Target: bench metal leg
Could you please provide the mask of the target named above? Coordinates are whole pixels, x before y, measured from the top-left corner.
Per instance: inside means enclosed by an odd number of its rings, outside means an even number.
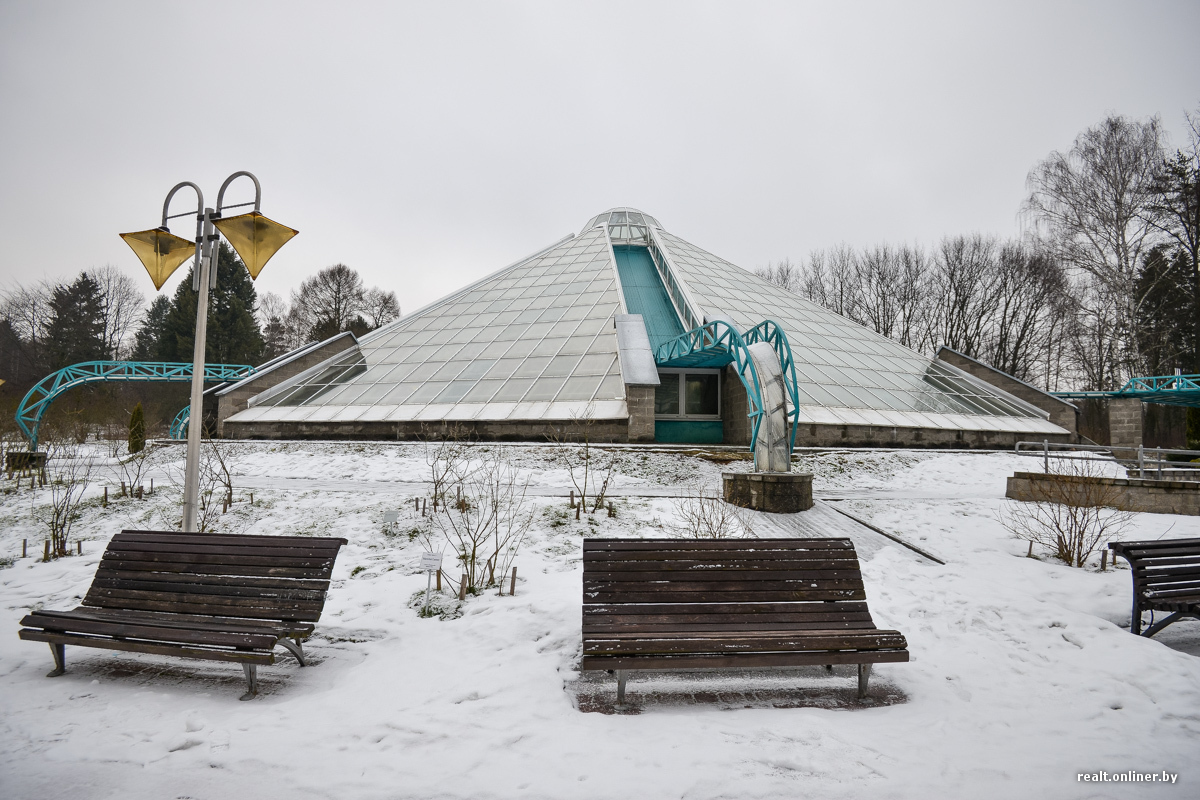
[[[627,675],[625,670],[616,670],[617,680],[617,705],[620,706],[624,704],[625,691],[626,685],[626,679]]]
[[[858,664],[858,698],[862,699],[866,697],[872,664]]]
[[[256,696],[257,692],[257,665],[250,663],[243,663],[245,675],[248,685],[248,691],[239,698],[244,701],[249,700]]]
[[[49,645],[52,652],[55,664],[55,669],[48,673],[46,677],[56,677],[65,673],[65,644],[50,642]]]
[[[1166,627],[1184,618],[1196,618],[1200,619],[1200,615],[1184,611],[1182,612],[1176,612],[1153,624],[1140,636],[1151,637]]]
[[[297,638],[293,640],[282,638],[277,642],[290,652],[296,658],[301,666],[306,666],[306,660],[303,651],[301,640]]]
[[[1133,607],[1131,615],[1131,625],[1130,629],[1132,634],[1141,635],[1141,626],[1142,622],[1141,617],[1141,610],[1135,597],[1133,604]]]
[[[833,665],[825,665],[825,669],[827,673],[833,673],[834,669]]]

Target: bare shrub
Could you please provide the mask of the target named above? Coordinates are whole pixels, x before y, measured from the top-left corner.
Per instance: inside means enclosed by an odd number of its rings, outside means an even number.
[[[51,500],[48,505],[39,506],[35,503],[34,516],[46,526],[50,535],[51,559],[68,555],[68,543],[72,527],[79,517],[82,500],[96,466],[96,458],[90,450],[69,439],[47,444],[47,486]]]
[[[427,454],[436,501],[430,526],[417,529],[423,543],[429,551],[443,551],[448,545],[466,578],[466,593],[475,594],[486,588],[495,586],[509,570],[523,543],[534,513],[527,502],[528,478],[522,481],[511,461],[509,449],[502,446],[476,446],[448,439]],[[457,576],[443,573],[451,585],[460,588]]]
[[[227,503],[232,503],[233,479],[235,464],[234,453],[228,443],[206,437],[201,443],[198,474],[197,513],[197,532],[210,532],[215,529],[217,522]],[[186,466],[176,463],[165,468],[168,480],[182,495],[186,479]]]
[[[567,472],[576,493],[580,497],[581,509],[592,515],[604,505],[606,494],[612,479],[617,459],[617,451],[595,447],[597,421],[594,416],[594,403],[590,402],[581,413],[573,415],[570,423],[558,425],[548,437],[556,463]]]
[[[1001,522],[1013,534],[1042,548],[1070,566],[1083,567],[1091,554],[1115,537],[1132,521],[1133,515],[1125,506],[1122,488],[1105,478],[1102,462],[1087,458],[1072,458],[1059,461],[1055,466],[1056,471],[1030,482],[1033,499],[1029,501],[1013,501],[1000,511]]]
[[[681,538],[709,539],[752,538],[756,535],[744,509],[726,502],[717,494],[698,486],[690,486],[685,494],[673,500],[679,522],[673,527]]]

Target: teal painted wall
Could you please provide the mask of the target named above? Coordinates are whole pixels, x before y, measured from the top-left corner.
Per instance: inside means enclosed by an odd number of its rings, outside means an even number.
[[[708,444],[720,444],[723,440],[723,421],[673,420],[655,420],[655,441],[666,443]]]
[[[656,350],[663,343],[682,335],[684,331],[647,248],[627,245],[614,245],[614,251],[626,305],[629,313],[642,315],[652,348]]]

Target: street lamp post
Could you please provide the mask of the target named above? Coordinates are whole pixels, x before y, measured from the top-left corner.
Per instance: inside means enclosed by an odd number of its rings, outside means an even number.
[[[260,213],[261,185],[252,172],[238,171],[229,176],[219,188],[215,209],[205,206],[203,193],[198,185],[189,181],[181,182],[171,189],[164,200],[161,227],[151,230],[120,234],[142,262],[158,290],[181,264],[194,254],[193,289],[198,293],[191,391],[191,406],[195,424],[189,424],[184,487],[183,532],[196,532],[199,501],[199,466],[203,411],[202,407],[209,293],[216,286],[220,237],[222,233],[247,267],[252,279],[256,279],[265,264],[297,231],[268,219]],[[251,179],[255,187],[255,201],[224,206],[224,193],[234,180],[243,176]],[[197,211],[171,215],[167,214],[174,194],[184,187],[190,187],[197,195]],[[193,242],[170,233],[167,225],[168,219],[194,214],[197,221],[196,236]],[[230,217],[223,217],[224,209],[254,206],[253,212]]]

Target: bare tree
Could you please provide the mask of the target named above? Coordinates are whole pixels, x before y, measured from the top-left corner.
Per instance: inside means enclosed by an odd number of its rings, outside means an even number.
[[[1155,183],[1163,158],[1160,124],[1157,117],[1141,122],[1115,114],[1079,135],[1068,153],[1053,152],[1031,171],[1026,181],[1030,192],[1024,204],[1025,214],[1058,245],[1061,260],[1096,284],[1084,299],[1097,302],[1086,311],[1093,316],[1116,312],[1113,326],[1092,325],[1092,332],[1114,338],[1112,345],[1104,343],[1089,348],[1092,353],[1103,353],[1114,361],[1101,370],[1092,370],[1106,381],[1095,389],[1113,388],[1134,369],[1137,362],[1135,327],[1136,314],[1134,284],[1143,253],[1152,244],[1155,231]]]
[[[754,274],[792,293],[800,294],[802,290],[803,271],[786,258],[777,263],[768,263],[766,267],[754,269]]]
[[[367,323],[360,318],[364,308],[365,290],[361,276],[354,270],[341,263],[324,268],[313,277],[303,281],[299,290],[292,293],[291,302],[292,314],[297,323],[310,338],[320,340],[340,332],[352,330],[357,320],[365,328]]]
[[[365,292],[363,303],[363,312],[368,322],[372,328],[378,328],[396,319],[402,314],[399,303],[394,292],[383,290],[377,287],[373,287]]]
[[[132,278],[115,266],[107,265],[88,271],[91,276],[99,285],[103,304],[104,340],[105,348],[110,358],[122,358],[132,346],[128,339],[143,316],[145,308],[145,297]]]
[[[96,458],[90,450],[68,439],[47,442],[47,486],[50,504],[43,506],[35,505],[34,513],[46,526],[50,534],[51,558],[67,556],[70,533],[80,514],[80,506],[96,465]]]
[[[265,292],[258,297],[256,315],[264,338],[264,358],[269,360],[308,343],[307,332],[298,330],[295,317],[291,314],[286,301],[279,295],[273,292]]]

